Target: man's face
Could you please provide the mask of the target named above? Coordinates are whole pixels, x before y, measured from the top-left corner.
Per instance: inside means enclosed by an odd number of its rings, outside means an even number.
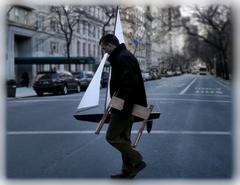
[[[110,54],[111,54],[111,53],[115,48],[116,46],[112,44],[108,43],[104,43],[104,45],[102,42],[101,46],[104,52]]]

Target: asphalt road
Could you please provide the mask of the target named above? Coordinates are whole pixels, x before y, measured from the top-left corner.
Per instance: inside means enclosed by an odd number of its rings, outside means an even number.
[[[233,137],[232,132],[233,124],[231,87],[211,76],[187,75],[180,76],[145,82],[149,104],[154,104],[154,111],[162,112],[160,118],[154,122],[151,134],[144,133],[137,148],[142,154],[147,164],[146,168],[137,175],[136,179],[231,179],[233,172]],[[118,172],[121,165],[120,154],[105,141],[106,124],[99,135],[95,136],[96,123],[82,122],[74,119],[73,115],[84,92],[63,96],[57,96],[31,97],[8,100],[7,105],[6,140],[6,177],[12,179],[108,179],[110,174]],[[106,89],[101,89],[101,106],[92,110],[88,110],[88,113],[102,113]],[[136,136],[136,132],[139,126],[136,122],[134,125],[132,137]]]

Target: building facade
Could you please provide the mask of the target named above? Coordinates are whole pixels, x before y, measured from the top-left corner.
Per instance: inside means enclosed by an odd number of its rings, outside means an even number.
[[[160,62],[160,45],[158,40],[154,39],[154,35],[157,34],[156,30],[152,30],[154,17],[152,16],[154,8],[150,6],[136,6],[128,7],[124,6],[126,7],[122,7],[122,20],[124,36],[126,45],[139,61],[140,67],[142,71],[147,71],[151,70],[153,66],[158,66]]]
[[[49,70],[52,68],[67,70],[69,70],[69,65],[54,65],[56,66],[48,65],[15,65],[15,57],[54,57],[58,56],[66,57],[66,40],[63,33],[62,33],[56,20],[51,17],[50,6],[25,6],[17,5],[9,7],[7,18],[7,35],[6,68],[7,79],[16,79],[19,84],[21,76],[26,71],[32,81],[38,71]],[[100,60],[102,55],[99,45],[99,40],[102,35],[102,29],[106,16],[101,7],[95,6],[84,6],[77,8],[83,13],[78,16],[79,22],[74,26],[74,30],[70,50],[71,57],[88,57],[90,56],[95,58],[97,64]],[[80,65],[71,65],[71,69],[73,72],[78,71],[81,69],[88,70],[93,70],[90,65],[78,64]]]
[[[43,6],[39,5],[31,6],[13,5],[15,6],[10,6],[7,12],[7,40],[6,63],[6,79],[15,79],[19,84],[23,73],[28,73],[31,85],[38,71],[50,70],[54,69],[61,70],[71,70],[71,72],[77,72],[81,70],[87,70],[94,71],[93,65],[77,64],[54,64],[22,64],[20,65],[15,63],[15,59],[21,57],[67,57],[67,44],[66,39],[57,20],[53,15],[52,8],[51,6]],[[160,62],[160,44],[153,39],[153,35],[152,24],[153,20],[152,13],[152,8],[148,6],[122,7],[120,12],[124,34],[125,44],[137,58],[143,71],[149,70],[153,66],[157,66]],[[97,64],[99,63],[102,57],[102,51],[99,45],[99,41],[103,33],[103,28],[109,18],[107,16],[106,9],[102,6],[76,6],[72,7],[64,7],[67,9],[74,8],[75,14],[70,19],[77,20],[76,24],[72,27],[73,33],[70,48],[70,57],[94,57]],[[105,28],[105,33],[113,33],[114,29],[115,17],[113,17]]]

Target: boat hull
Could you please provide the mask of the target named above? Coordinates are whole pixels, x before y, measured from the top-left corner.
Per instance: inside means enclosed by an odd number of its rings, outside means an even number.
[[[103,115],[104,114],[83,114],[85,115],[77,114],[72,115],[78,120],[83,121],[94,122],[99,123]],[[159,118],[161,113],[159,112],[152,112],[150,115],[148,120],[150,121],[154,119],[158,119]],[[139,122],[143,121],[143,119],[134,116],[134,122]],[[109,123],[110,117],[110,115],[108,115],[105,121],[105,123]]]

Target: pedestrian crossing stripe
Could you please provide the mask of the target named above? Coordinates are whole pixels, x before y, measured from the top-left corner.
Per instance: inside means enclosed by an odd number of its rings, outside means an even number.
[[[223,91],[222,93],[221,88],[215,88],[201,87],[196,87],[195,89],[195,93],[200,94],[223,94]]]
[[[95,132],[95,130],[91,130],[79,131],[73,130],[75,131],[9,131],[8,130],[7,135],[11,136],[16,135],[52,135],[67,134],[65,135],[74,134],[94,134]],[[164,134],[189,135],[231,135],[231,132],[229,131],[186,131],[182,130],[178,131],[166,130],[153,130],[152,129],[151,134]],[[132,134],[137,134],[138,131],[133,129]],[[100,134],[106,134],[106,131],[104,130],[100,132],[102,133]],[[143,133],[144,134],[148,134],[145,130]]]

